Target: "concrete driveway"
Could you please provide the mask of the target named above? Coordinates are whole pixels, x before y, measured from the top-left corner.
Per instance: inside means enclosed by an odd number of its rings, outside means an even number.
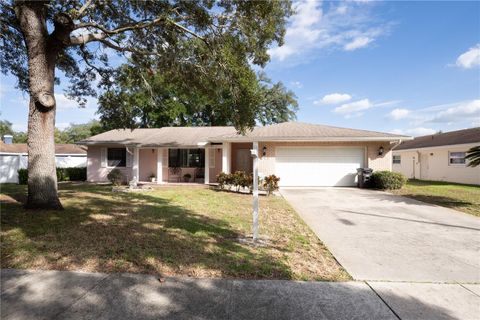
[[[457,211],[378,191],[353,188],[319,188],[317,189],[283,189],[281,193],[330,250],[335,257],[356,280],[373,280],[453,283],[480,283],[480,219]]]

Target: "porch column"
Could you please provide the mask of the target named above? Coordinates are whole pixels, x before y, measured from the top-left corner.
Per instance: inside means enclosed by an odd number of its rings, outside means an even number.
[[[231,170],[231,143],[227,142],[224,142],[222,146],[222,172],[229,174]]]
[[[134,147],[133,150],[133,162],[132,166],[133,184],[135,185],[135,187],[139,180],[139,149],[136,147]]]
[[[157,184],[162,184],[163,182],[163,162],[164,148],[157,148]]]
[[[204,173],[204,184],[209,184],[209,176],[210,156],[210,152],[215,151],[206,146],[204,150],[205,150],[205,154],[204,156],[205,160]]]
[[[253,197],[253,242],[257,241],[258,237],[259,207],[259,203],[258,180],[258,155],[259,157],[258,148],[258,142],[253,142],[253,148],[252,152],[253,160],[253,191],[252,189]]]

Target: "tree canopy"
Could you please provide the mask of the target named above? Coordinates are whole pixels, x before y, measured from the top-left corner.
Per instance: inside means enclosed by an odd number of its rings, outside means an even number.
[[[257,77],[251,65],[265,66],[269,59],[267,49],[275,43],[282,45],[285,31],[285,21],[292,12],[290,1],[216,1],[212,0],[194,1],[126,1],[122,0],[90,1],[63,0],[59,1],[36,1],[39,10],[44,10],[48,33],[48,41],[59,45],[56,66],[70,82],[66,90],[68,96],[84,104],[88,95],[95,96],[98,92],[97,88],[111,90],[119,76],[113,76],[117,66],[110,61],[120,57],[128,60],[131,67],[137,70],[155,71],[170,79],[172,75],[187,88],[204,89],[199,99],[210,99],[221,94],[232,103],[228,108],[212,105],[213,109],[218,108],[225,120],[239,128],[254,126],[258,99],[257,88],[252,85]],[[18,88],[29,92],[28,55],[18,16],[25,6],[31,6],[31,1],[5,1],[0,4],[1,18],[0,66],[3,73],[12,73],[18,80]],[[218,82],[224,91],[220,93],[215,89]]]
[[[128,65],[123,65],[116,73],[113,83],[109,90],[102,94],[99,99],[99,113],[103,125],[109,128],[128,127],[128,128],[143,127],[184,126],[214,126],[235,125],[230,116],[231,107],[236,102],[229,93],[229,85],[218,81],[215,85],[198,81],[196,86],[186,86],[174,76],[165,76],[165,70],[158,72],[145,71]],[[262,124],[268,124],[287,121],[294,119],[297,106],[296,98],[293,92],[285,88],[281,82],[273,84],[263,73],[255,77],[244,79],[251,92],[249,98],[253,104],[252,109],[255,120]]]

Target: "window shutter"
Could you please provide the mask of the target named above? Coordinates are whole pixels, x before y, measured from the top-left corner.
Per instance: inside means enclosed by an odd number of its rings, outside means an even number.
[[[209,167],[211,168],[215,168],[215,162],[217,149],[213,148],[208,150],[210,151],[208,152],[209,156]]]
[[[169,150],[167,149],[163,149],[162,166],[163,167],[168,167],[169,157]]]
[[[133,152],[127,148],[126,149],[126,167],[132,167],[133,165]]]
[[[101,148],[101,167],[107,167],[107,148]]]

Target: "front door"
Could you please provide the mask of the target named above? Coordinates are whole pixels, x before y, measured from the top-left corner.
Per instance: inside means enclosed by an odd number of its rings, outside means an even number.
[[[236,170],[241,171],[248,173],[252,172],[250,150],[248,149],[237,149],[236,156]]]
[[[429,165],[429,155],[427,154],[421,154],[420,157],[420,179],[428,180],[429,176],[428,177]]]

